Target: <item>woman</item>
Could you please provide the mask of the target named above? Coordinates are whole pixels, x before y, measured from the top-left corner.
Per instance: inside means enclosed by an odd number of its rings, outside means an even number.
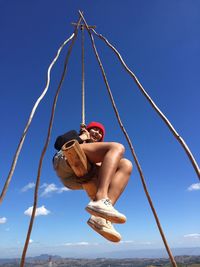
[[[104,126],[100,123],[96,122],[92,122],[82,129],[80,136],[76,131],[73,130],[58,137],[54,145],[58,152],[54,157],[53,161],[55,170],[65,186],[71,189],[83,189],[83,185],[78,177],[77,178],[69,167],[63,154],[62,153],[61,148],[64,143],[72,139],[75,139],[79,142],[82,149],[91,163],[97,167],[95,172],[97,179],[91,178],[96,187],[96,193],[85,209],[92,215],[88,221],[88,223],[95,231],[99,233],[107,239],[114,242],[119,242],[121,238],[120,234],[115,230],[111,223],[122,223],[126,222],[126,216],[119,212],[113,207],[116,202],[128,183],[132,169],[132,163],[123,157],[124,152],[125,150],[123,145],[115,142],[104,142],[105,130]]]

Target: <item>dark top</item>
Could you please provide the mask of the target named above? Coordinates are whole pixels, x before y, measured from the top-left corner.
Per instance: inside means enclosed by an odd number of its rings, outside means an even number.
[[[79,134],[74,130],[72,130],[62,135],[58,136],[54,145],[54,148],[59,151],[65,143],[73,139],[77,140],[80,144],[84,142],[83,141],[79,136]]]

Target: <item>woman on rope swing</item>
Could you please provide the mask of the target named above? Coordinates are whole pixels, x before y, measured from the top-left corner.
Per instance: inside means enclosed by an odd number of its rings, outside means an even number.
[[[121,236],[113,227],[112,223],[126,223],[126,216],[119,212],[113,207],[125,188],[131,175],[132,168],[132,164],[128,159],[122,158],[125,151],[123,144],[112,142],[103,142],[105,134],[105,128],[101,123],[95,122],[90,122],[84,129],[83,127],[79,135],[74,129],[62,135],[57,137],[54,147],[58,150],[53,159],[54,168],[58,176],[60,177],[63,184],[70,189],[75,190],[80,189],[84,189],[84,182],[77,177],[69,166],[61,148],[67,142],[73,139],[78,141],[87,158],[92,165],[93,174],[89,173],[89,181],[86,181],[86,184],[93,183],[96,189],[95,194],[85,209],[92,215],[87,223],[91,227],[105,238],[113,242],[118,242],[121,240]]]

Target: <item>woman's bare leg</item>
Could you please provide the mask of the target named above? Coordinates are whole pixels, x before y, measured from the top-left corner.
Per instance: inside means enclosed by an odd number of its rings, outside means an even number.
[[[124,158],[120,160],[118,168],[114,176],[111,180],[110,186],[109,187],[108,196],[112,203],[114,205],[124,190],[129,180],[132,170],[132,162]]]
[[[99,200],[104,198],[108,198],[108,192],[110,184],[112,179],[116,173],[119,166],[119,164],[124,152],[124,146],[118,143],[111,142],[107,143],[105,142],[103,143],[99,143],[83,144],[81,145],[83,150],[88,158],[90,162],[95,163],[101,162],[102,163],[99,171],[98,178],[97,191],[95,200]]]
[[[132,162],[124,158],[120,160],[119,165],[115,174],[111,180],[111,181],[108,192],[108,196],[112,203],[114,205],[124,190],[129,180],[132,170]],[[98,181],[98,172],[96,177],[87,183],[83,184],[83,187],[87,193],[89,197],[93,200],[95,200],[97,191]]]

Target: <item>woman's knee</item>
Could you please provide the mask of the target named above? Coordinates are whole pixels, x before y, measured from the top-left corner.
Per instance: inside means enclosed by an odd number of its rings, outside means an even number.
[[[125,147],[120,143],[115,142],[111,142],[110,145],[112,150],[114,150],[119,153],[121,157],[122,157],[125,151]]]
[[[116,155],[120,158],[122,158],[125,151],[125,149],[123,145],[119,143],[115,142],[104,142],[100,143],[97,143],[81,144],[81,147],[91,162],[102,162],[106,154],[110,152],[111,154],[111,156]]]
[[[129,174],[133,173],[132,172],[133,166],[131,161],[125,158],[124,158],[122,159],[121,159],[119,168],[120,167],[122,168]]]

